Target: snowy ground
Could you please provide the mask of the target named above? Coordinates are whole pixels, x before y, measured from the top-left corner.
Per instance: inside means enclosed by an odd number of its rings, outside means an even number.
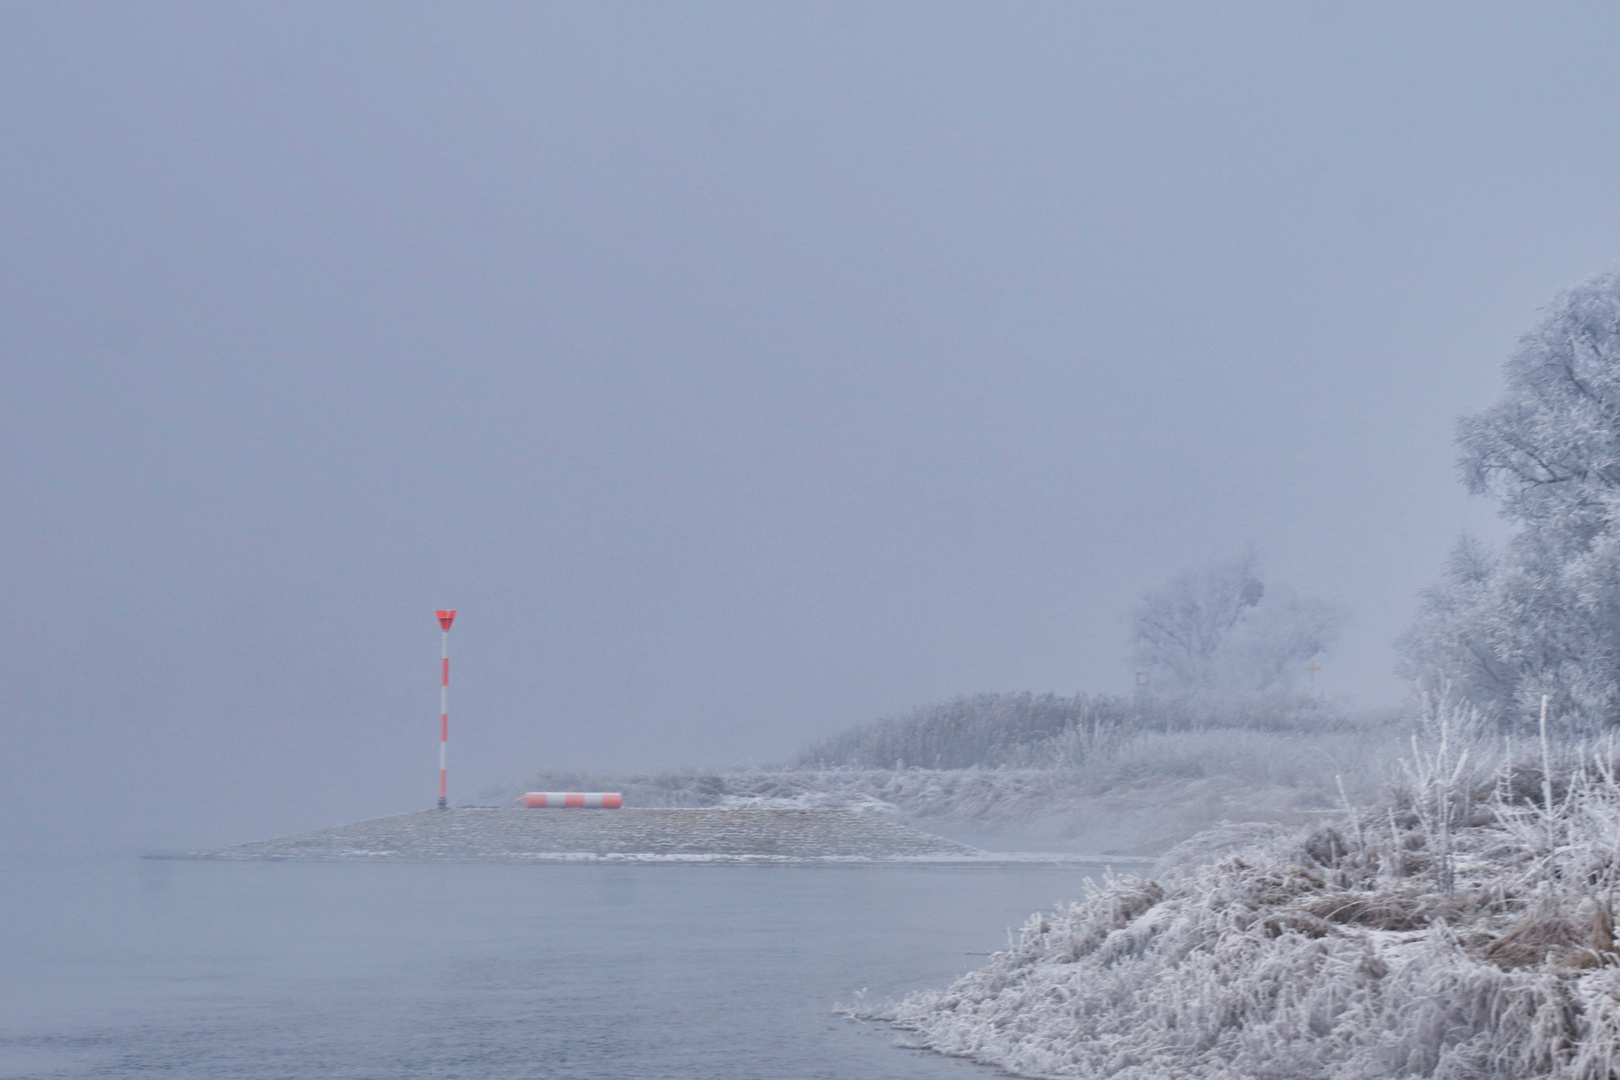
[[[721,772],[692,770],[627,776],[545,773],[526,783],[488,788],[471,798],[476,803],[507,804],[524,790],[621,790],[632,806],[844,809],[879,815],[976,846],[1003,851],[1053,851],[1087,854],[1155,856],[1201,830],[1226,821],[1305,822],[1328,812],[1340,802],[1340,782],[1352,798],[1373,798],[1403,746],[1407,729],[1378,729],[1299,733],[1223,729],[1177,732],[1145,732],[1122,738],[1063,767],[951,769],[738,769]]]
[[[545,810],[474,808],[420,811],[182,857],[235,860],[319,860],[442,859],[451,860],[632,859],[644,861],[981,860],[986,856],[975,849],[872,815],[845,810],[818,810],[769,807],[699,809]]]

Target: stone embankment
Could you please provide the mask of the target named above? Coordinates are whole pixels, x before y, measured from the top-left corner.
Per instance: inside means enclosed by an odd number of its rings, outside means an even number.
[[[975,849],[871,815],[847,810],[746,807],[738,808],[641,808],[617,810],[539,810],[488,808],[434,809],[388,817],[179,857],[219,860],[493,860],[788,861],[974,860],[982,855]]]

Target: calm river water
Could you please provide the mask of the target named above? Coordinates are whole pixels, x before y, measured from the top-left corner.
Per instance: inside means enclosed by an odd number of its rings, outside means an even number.
[[[896,1032],[835,1017],[831,1010],[864,988],[873,1000],[944,982],[982,963],[1032,911],[1078,897],[1091,867],[1039,867],[196,863],[124,860],[0,863],[0,1077],[307,1078],[469,1078],[776,1080],[780,1078],[957,1078],[992,1075],[979,1066],[895,1047]]]

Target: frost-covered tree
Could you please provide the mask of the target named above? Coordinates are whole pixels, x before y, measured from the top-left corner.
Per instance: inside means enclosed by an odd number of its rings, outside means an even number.
[[[1511,665],[1507,663],[1499,632],[1501,623],[1493,617],[1499,556],[1466,533],[1459,541],[1445,565],[1440,582],[1423,592],[1418,617],[1398,644],[1401,672],[1427,690],[1439,692],[1446,687],[1468,701],[1481,705],[1512,700],[1514,679]]]
[[[1495,405],[1458,421],[1459,469],[1470,492],[1498,497],[1502,516],[1520,527],[1498,558],[1466,539],[1454,554],[1440,583],[1425,593],[1414,626],[1399,642],[1403,673],[1423,683],[1450,682],[1498,720],[1528,715],[1544,693],[1552,696],[1560,713],[1592,728],[1620,721],[1620,270],[1610,270],[1567,290],[1549,306],[1540,324],[1524,336],[1504,367],[1506,392]]]
[[[1233,559],[1218,561],[1181,573],[1164,586],[1144,594],[1132,622],[1132,659],[1138,668],[1151,673],[1154,685],[1178,692],[1257,693],[1288,688],[1299,669],[1330,646],[1345,618],[1332,604],[1300,597],[1287,587],[1267,587],[1260,578],[1258,554],[1251,548]]]

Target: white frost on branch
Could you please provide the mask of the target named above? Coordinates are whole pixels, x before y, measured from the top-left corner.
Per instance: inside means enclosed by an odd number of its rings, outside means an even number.
[[[1530,716],[1543,693],[1551,697],[1555,710],[1577,728],[1598,729],[1620,721],[1620,271],[1608,271],[1557,297],[1538,326],[1523,338],[1504,368],[1506,392],[1495,405],[1458,422],[1459,467],[1469,491],[1499,498],[1502,516],[1520,527],[1500,557],[1465,537],[1454,553],[1439,584],[1425,593],[1416,621],[1400,643],[1403,673],[1430,688],[1449,681],[1498,722]]]

